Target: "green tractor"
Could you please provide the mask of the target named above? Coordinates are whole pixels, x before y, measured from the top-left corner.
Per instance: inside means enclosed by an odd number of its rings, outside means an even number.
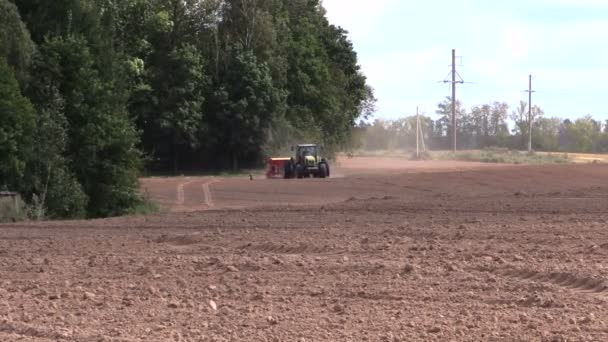
[[[316,178],[325,178],[330,176],[330,170],[329,165],[326,159],[321,157],[321,153],[322,148],[314,144],[303,144],[292,147],[292,151],[295,151],[295,158],[293,157],[285,163],[284,178],[288,179],[295,178],[308,178],[312,176]]]

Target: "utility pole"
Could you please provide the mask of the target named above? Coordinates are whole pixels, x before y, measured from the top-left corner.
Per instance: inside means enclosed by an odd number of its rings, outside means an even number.
[[[532,75],[529,75],[529,89],[526,91],[529,93],[529,97],[528,106],[529,104],[528,121],[529,136],[528,143],[528,152],[531,153],[532,151],[532,93],[536,92],[532,89]]]
[[[416,111],[416,126],[417,124],[416,131],[416,158],[418,159],[420,158],[419,145],[419,139],[420,127],[419,114],[419,110],[417,106]]]
[[[452,148],[455,153],[457,149],[457,141],[456,134],[457,136],[456,113],[456,85],[465,83],[456,70],[456,50],[452,49],[451,81],[449,80],[444,80],[443,83],[451,83],[452,90],[452,94],[451,98],[452,102],[451,107],[451,115],[452,137]]]
[[[452,49],[452,106],[451,111],[452,109],[451,116],[452,129],[453,143],[452,141],[453,152],[456,153],[457,147],[457,140],[456,135],[457,131],[456,126],[456,54],[455,49]]]

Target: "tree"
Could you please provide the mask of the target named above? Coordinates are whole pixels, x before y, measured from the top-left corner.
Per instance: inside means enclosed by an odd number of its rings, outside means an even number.
[[[493,103],[489,123],[489,131],[490,135],[495,137],[499,140],[503,138],[509,134],[508,130],[508,126],[506,122],[508,115],[509,107],[507,103],[503,102],[495,102]]]
[[[57,0],[53,1],[41,0],[14,0],[19,11],[31,34],[33,41],[39,45],[45,42],[46,37],[53,36],[64,36],[75,33],[92,38],[99,34],[99,7],[97,6],[100,0]]]
[[[200,142],[198,133],[200,132],[203,118],[204,89],[207,83],[203,68],[203,62],[195,47],[191,45],[184,45],[171,53],[168,57],[166,70],[158,72],[157,77],[163,77],[163,80],[157,79],[158,84],[162,82],[162,86],[156,92],[156,97],[159,101],[159,126],[169,138],[169,143],[171,147],[171,155],[174,173],[179,169],[178,152],[181,145],[191,148],[197,147]]]
[[[35,129],[35,112],[29,100],[21,94],[18,83],[12,70],[3,58],[0,58],[0,187],[6,186],[13,190],[21,190],[23,184],[21,181],[24,175],[28,161],[33,158],[31,146],[32,146]]]
[[[0,30],[0,59],[4,59],[12,69],[17,79],[22,85],[26,82],[31,61],[35,46],[30,37],[29,32],[22,21],[16,6],[7,0],[0,0]]]
[[[204,51],[201,42],[206,40],[202,33],[207,29],[206,14],[202,1],[159,0],[148,2],[137,0],[131,0],[131,5],[117,13],[120,23],[117,29],[131,72],[130,84],[129,111],[138,128],[142,133],[141,146],[148,156],[163,163],[163,168],[174,172],[188,164],[194,151],[202,145],[205,136],[201,132],[205,125],[205,101],[210,95],[210,83]]]
[[[487,104],[480,106],[476,106],[472,108],[470,114],[471,122],[469,127],[474,135],[475,139],[474,146],[479,147],[495,146],[505,144],[508,134],[508,126],[506,122],[509,106],[505,103],[495,102],[492,104]]]
[[[113,87],[114,83],[102,79],[96,69],[94,60],[84,38],[76,36],[69,36],[65,38],[57,37],[48,39],[40,48],[41,59],[36,74],[39,83],[35,85],[34,93],[54,88],[58,90],[58,96],[64,100],[63,111],[67,122],[66,129],[68,140],[65,151],[65,157],[70,169],[89,198],[87,213],[92,217],[119,215],[128,212],[139,200],[138,191],[139,153],[136,148],[137,136],[125,109],[124,99]],[[39,108],[45,107],[44,99],[40,99]]]
[[[373,125],[365,126],[364,147],[367,150],[389,150],[390,148],[391,141],[393,138],[393,134],[388,130],[388,126],[391,124],[386,121],[377,119],[371,124]]]
[[[251,51],[235,49],[233,58],[224,72],[223,83],[214,94],[213,102],[215,115],[212,121],[216,142],[224,147],[224,152],[230,156],[231,164],[234,170],[238,169],[240,160],[251,163],[259,157],[260,148],[265,141],[267,131],[272,123],[278,107],[282,101],[282,93],[273,86],[268,66],[263,63],[259,63]]]
[[[34,158],[29,162],[24,183],[28,185],[22,189],[27,198],[36,196],[43,207],[47,216],[51,218],[81,218],[86,217],[86,210],[88,203],[88,198],[78,181],[70,169],[66,153],[69,141],[68,134],[68,122],[65,116],[65,102],[58,89],[50,80],[43,77],[38,77],[31,82],[28,88],[28,96],[36,100],[37,119],[35,136],[33,142]],[[34,60],[32,71],[34,75],[40,76],[44,74],[43,69],[47,67],[42,57],[38,54]]]
[[[575,120],[574,123],[568,125],[564,125],[565,131],[569,139],[569,145],[567,149],[572,152],[594,152],[596,144],[599,139],[601,132],[600,128],[590,115]]]
[[[482,147],[487,146],[491,143],[489,142],[490,136],[490,131],[489,124],[491,112],[491,106],[486,104],[481,106],[476,106],[471,109],[470,115],[472,123],[475,145],[478,147]]]
[[[452,119],[452,102],[451,97],[446,97],[443,101],[438,104],[438,107],[435,113],[440,116],[436,123],[436,129],[440,134],[442,142],[441,145],[442,148],[449,148],[452,144],[453,139]],[[456,100],[456,114],[457,138],[465,136],[465,135],[470,136],[470,134],[466,134],[463,128],[470,125],[468,116],[466,112],[462,107],[461,101]],[[462,142],[456,144],[462,146]]]
[[[345,30],[329,24],[318,0],[297,0],[284,3],[287,16],[287,26],[282,28],[289,33],[284,35],[279,34],[284,40],[278,42],[287,55],[287,63],[285,87],[288,95],[286,117],[291,124],[299,130],[314,131],[320,132],[326,145],[335,146],[346,140],[357,119],[363,114],[367,104],[373,104],[373,93],[366,83],[357,63],[357,57]]]
[[[544,115],[544,111],[539,107],[535,105],[532,109],[531,115],[528,115],[528,104],[524,101],[520,101],[519,105],[516,109],[516,111],[512,112],[511,117],[515,124],[514,134],[518,136],[520,141],[519,148],[523,148],[527,145],[529,137],[529,118],[530,116],[533,122]]]
[[[544,118],[540,117],[534,122],[533,129],[533,145],[535,150],[548,151],[559,151],[560,147],[559,140],[559,136],[561,123],[561,119],[557,118]]]

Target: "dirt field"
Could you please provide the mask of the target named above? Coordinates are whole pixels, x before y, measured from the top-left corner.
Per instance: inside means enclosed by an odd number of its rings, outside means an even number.
[[[608,341],[608,333],[608,184],[608,165],[520,166],[440,162],[412,162],[385,158],[345,159],[331,171],[336,179],[266,180],[259,178],[156,178],[142,180],[142,189],[168,210],[161,215],[90,221],[30,223],[0,225],[0,341],[452,341]]]

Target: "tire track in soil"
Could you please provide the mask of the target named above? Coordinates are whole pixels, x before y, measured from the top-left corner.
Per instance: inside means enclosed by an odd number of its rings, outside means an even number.
[[[20,340],[23,339],[32,339],[34,338],[52,341],[96,341],[100,340],[101,336],[87,336],[67,334],[57,331],[51,328],[41,327],[19,322],[11,322],[4,320],[0,322],[0,332],[8,334],[18,335]],[[113,340],[122,342],[129,341],[124,339],[111,339]]]
[[[183,211],[187,209],[194,210],[206,210],[211,209],[215,207],[212,196],[211,185],[220,182],[220,180],[213,180],[207,181],[197,180],[193,180],[187,182],[179,183],[176,188],[176,199],[174,207],[173,206],[172,211],[176,212]],[[198,182],[202,182],[201,186],[203,194],[203,203],[199,206],[186,205],[185,187],[192,184],[196,183]]]
[[[344,251],[339,251],[333,250],[329,247],[323,246],[313,246],[309,244],[289,245],[280,244],[269,242],[265,243],[255,245],[249,244],[240,247],[237,249],[245,250],[249,250],[256,251],[264,253],[277,254],[323,254],[327,253],[332,254],[337,254],[344,253]]]
[[[210,185],[218,182],[217,180],[213,180],[213,181],[206,182],[202,184],[202,186],[204,197],[204,201],[205,205],[209,208],[213,208],[214,206]]]
[[[510,268],[508,269],[500,269],[490,270],[490,272],[503,277],[536,282],[550,283],[564,288],[573,290],[581,293],[596,294],[601,294],[608,295],[608,284],[607,280],[590,277],[584,277],[568,272],[559,272],[545,273],[539,272],[529,269],[522,269]]]
[[[195,182],[197,181],[187,181],[189,182],[180,183],[177,185],[176,194],[177,192],[176,199],[176,205],[179,206],[183,206],[185,202],[185,194],[184,190],[185,186],[186,186]]]

